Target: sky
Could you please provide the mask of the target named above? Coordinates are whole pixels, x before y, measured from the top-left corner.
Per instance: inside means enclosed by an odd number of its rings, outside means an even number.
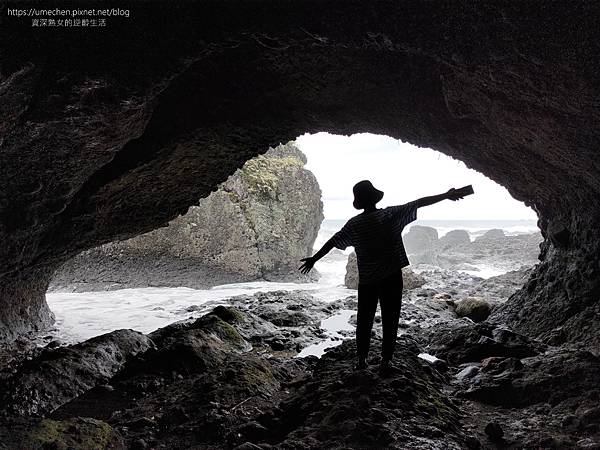
[[[418,218],[422,220],[537,220],[536,214],[522,203],[512,198],[506,189],[478,172],[468,168],[464,163],[431,149],[417,147],[390,137],[364,133],[347,136],[319,133],[302,135],[296,139],[296,144],[307,157],[307,168],[315,174],[321,188],[325,219],[347,219],[359,213],[352,206],[352,188],[357,181],[370,179],[375,187],[386,192],[378,207],[402,204],[421,197],[442,193],[453,187],[460,187],[470,184],[474,187],[475,194],[456,202],[446,201],[420,209]]]

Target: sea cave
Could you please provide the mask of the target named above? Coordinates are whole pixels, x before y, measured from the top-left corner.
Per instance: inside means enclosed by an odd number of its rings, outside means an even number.
[[[109,17],[105,27],[84,30],[33,26],[32,17],[18,15],[19,4],[2,1],[0,5],[0,241],[0,335],[6,367],[1,370],[0,448],[270,448],[600,448],[600,300],[599,222],[600,162],[596,148],[600,133],[598,66],[600,5],[590,2],[273,2],[131,3],[129,17]],[[537,264],[517,291],[483,321],[398,337],[398,373],[375,384],[370,374],[352,371],[352,342],[345,343],[319,359],[249,354],[248,344],[264,324],[253,313],[221,305],[188,325],[172,325],[146,335],[125,329],[72,346],[26,349],[25,340],[43,333],[54,321],[45,297],[56,271],[82,252],[160,229],[207,196],[251,159],[308,132],[344,135],[367,133],[387,136],[450,155],[505,187],[513,197],[535,210],[543,239]],[[418,360],[424,349],[437,357],[431,362]],[[68,377],[78,370],[89,377]],[[49,9],[39,1],[32,8]],[[55,1],[51,8],[68,8]]]

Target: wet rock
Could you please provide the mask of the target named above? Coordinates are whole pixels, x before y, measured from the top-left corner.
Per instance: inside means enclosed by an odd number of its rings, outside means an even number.
[[[510,331],[495,327],[486,323],[476,324],[448,322],[419,331],[423,341],[427,345],[426,350],[430,353],[440,358],[445,359],[452,364],[457,364],[469,362],[480,362],[486,358],[496,356],[522,358],[537,355],[546,348],[543,344],[530,340],[526,337]]]
[[[491,308],[489,304],[485,299],[476,297],[468,297],[466,298],[455,302],[455,308],[456,312],[459,317],[467,317],[475,322],[482,322],[491,314]]]
[[[578,440],[576,444],[578,449],[582,449],[596,450],[600,448],[600,440],[596,440],[591,438],[585,438]]]
[[[345,342],[340,346],[330,350],[317,364],[311,377],[294,386],[294,390],[278,405],[279,427],[272,431],[271,437],[281,448],[326,448],[341,446],[370,448],[374,447],[401,448],[404,442],[413,442],[416,449],[442,445],[446,448],[462,448],[465,438],[457,428],[454,419],[455,407],[436,391],[440,382],[427,367],[427,362],[418,362],[416,346],[407,339],[400,338],[394,371],[385,377],[379,377],[374,369],[354,371],[355,347],[352,341]],[[373,351],[380,351],[379,343],[375,341]],[[427,417],[425,424],[419,420],[420,416]]]
[[[44,350],[40,355],[23,365],[19,369],[6,383],[1,392],[4,410],[23,415],[43,415],[51,412],[60,406],[98,385],[104,384],[120,370],[122,369],[128,360],[152,348],[154,343],[146,336],[132,330],[119,330],[114,332],[99,336],[77,345]]]
[[[233,314],[232,322],[244,337],[256,347],[265,345],[276,351],[286,350],[295,353],[300,349],[317,342],[323,338],[320,326],[321,321],[335,314],[338,309],[342,308],[342,304],[326,304],[318,300],[309,293],[301,291],[272,291],[250,295],[243,295],[234,297],[228,300],[235,306],[215,309],[214,313],[226,316]]]
[[[253,444],[249,442],[245,442],[245,443],[239,445],[234,448],[234,450],[262,450],[265,448],[264,447]]]
[[[121,434],[104,421],[90,418],[76,417],[63,420],[20,418],[4,418],[0,426],[0,448],[41,450],[54,449],[60,450],[75,449],[106,449],[123,450],[127,448]]]
[[[461,381],[472,378],[479,372],[479,368],[476,366],[472,366],[472,365],[466,367],[459,372],[455,376],[457,380]]]
[[[484,431],[492,441],[501,441],[504,435],[504,432],[501,426],[496,422],[492,422],[487,424]]]
[[[473,384],[463,392],[464,396],[486,403],[508,407],[522,407],[548,401],[551,406],[555,406],[569,399],[585,398],[590,390],[594,390],[597,386],[593,380],[600,376],[600,359],[586,352],[567,350],[551,350],[542,355],[529,357],[518,360],[512,358],[494,359],[487,362],[485,366],[473,380]]]
[[[136,440],[131,443],[130,448],[132,450],[143,450],[149,448],[148,444],[145,440],[140,438]]]

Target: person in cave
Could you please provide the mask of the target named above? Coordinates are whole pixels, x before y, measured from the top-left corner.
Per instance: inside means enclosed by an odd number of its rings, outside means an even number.
[[[303,259],[299,270],[304,274],[308,273],[319,260],[335,247],[341,250],[353,245],[356,253],[359,277],[356,339],[357,347],[357,369],[365,369],[370,346],[371,332],[378,301],[381,309],[383,337],[380,371],[385,372],[389,369],[395,347],[400,314],[403,287],[402,268],[409,265],[401,234],[406,225],[416,220],[418,208],[431,205],[447,199],[457,201],[472,192],[465,192],[465,188],[457,189],[453,188],[442,194],[422,198],[400,205],[379,209],[375,205],[383,198],[384,192],[375,188],[370,181],[364,180],[357,183],[353,188],[354,199],[353,208],[365,210],[348,221],[315,255]]]

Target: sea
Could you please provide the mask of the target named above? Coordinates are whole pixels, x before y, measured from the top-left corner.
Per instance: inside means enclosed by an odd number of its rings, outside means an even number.
[[[48,333],[65,344],[77,343],[98,335],[125,328],[147,333],[177,321],[192,320],[208,312],[217,305],[228,304],[230,298],[240,295],[251,295],[255,293],[282,290],[291,291],[296,290],[307,291],[323,302],[330,303],[356,294],[355,290],[344,287],[344,279],[347,256],[353,249],[347,249],[342,253],[334,251],[315,265],[320,275],[318,281],[310,283],[287,283],[260,281],[222,285],[200,290],[183,287],[158,288],[154,287],[78,293],[56,292],[46,293],[47,301],[56,318],[54,328]],[[420,220],[412,224],[434,227],[440,237],[453,229],[462,229],[468,232],[472,240],[489,230],[497,228],[504,230],[505,234],[512,235],[535,232],[538,228],[535,221],[521,220],[504,220],[500,221],[480,220],[444,221]],[[350,310],[342,310],[321,322],[321,326],[328,337],[324,341],[304,349],[298,356],[322,355],[325,349],[340,344],[343,337],[341,331],[354,329],[348,321],[355,312]],[[344,220],[324,220],[314,246],[316,250],[344,225]],[[484,278],[504,273],[507,268],[480,267],[477,276]]]

